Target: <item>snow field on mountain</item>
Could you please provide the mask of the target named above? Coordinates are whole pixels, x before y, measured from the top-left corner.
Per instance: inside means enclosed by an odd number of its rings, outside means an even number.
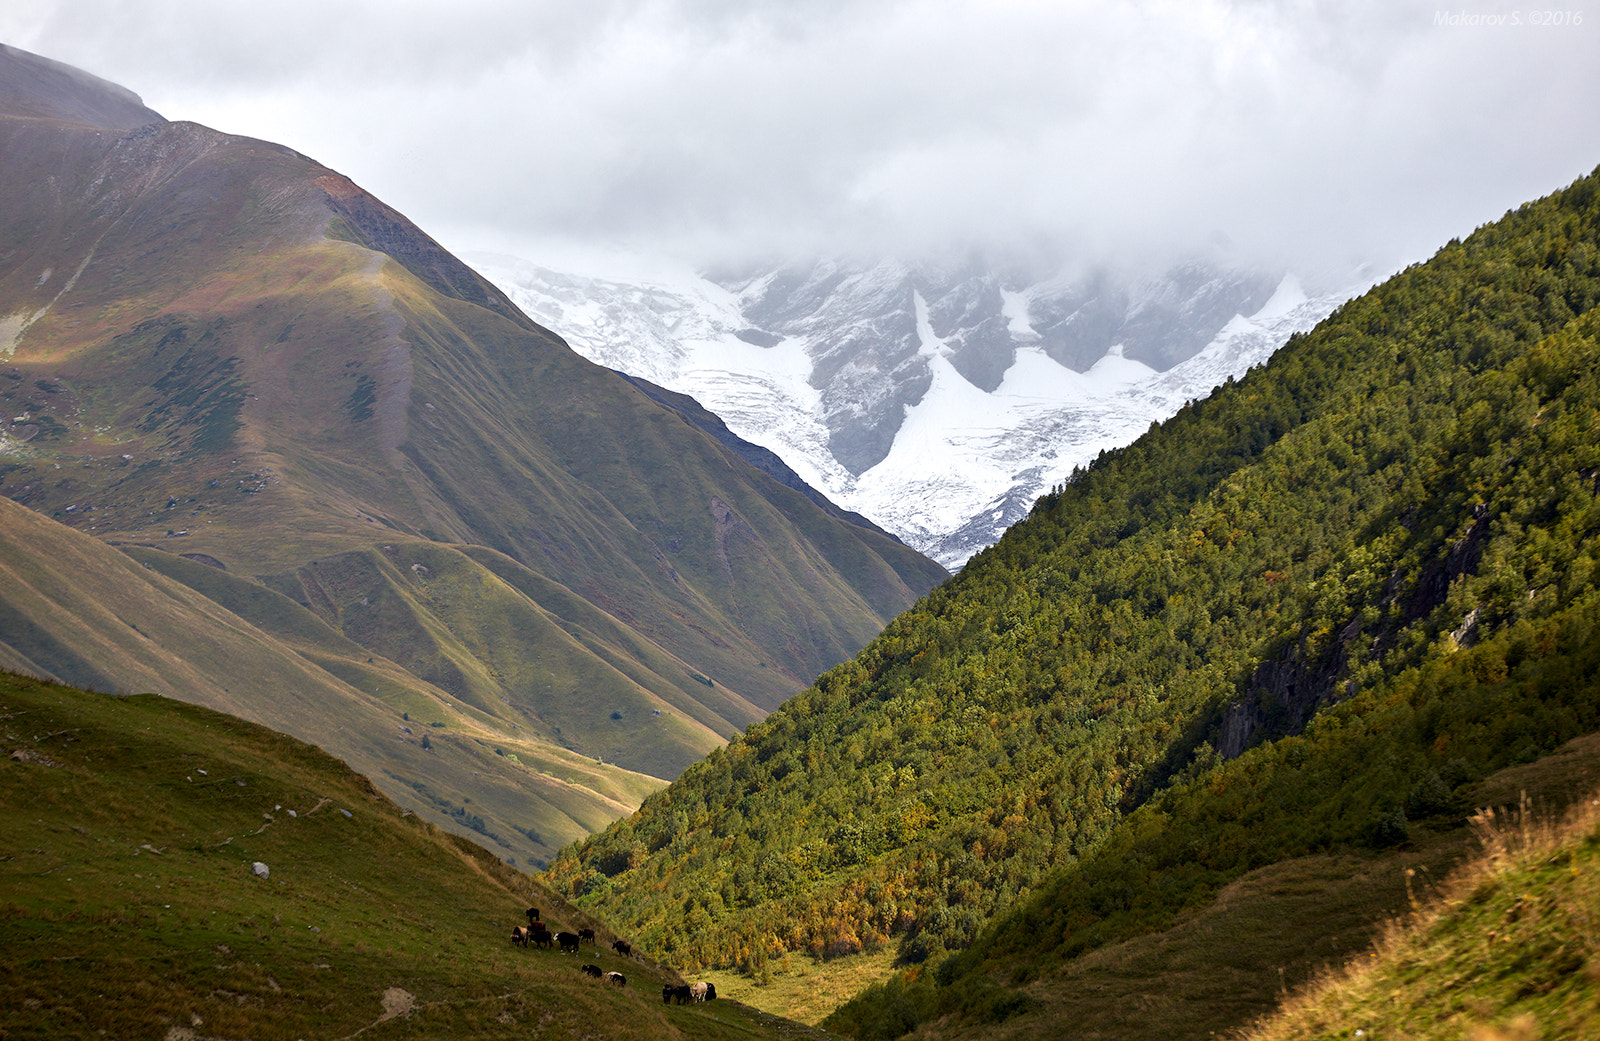
[[[904,411],[887,456],[857,476],[832,456],[824,393],[862,395],[859,408],[871,408],[887,376],[859,357],[849,357],[825,387],[814,386],[819,359],[851,340],[876,349],[872,334],[881,322],[891,329],[907,269],[890,265],[840,278],[832,265],[820,265],[790,293],[783,335],[764,348],[739,337],[752,335],[751,313],[778,273],[751,280],[736,293],[684,269],[635,259],[574,265],[585,273],[567,273],[509,257],[479,254],[470,260],[534,320],[554,330],[584,357],[695,398],[740,437],[778,453],[800,476],[844,508],[861,513],[952,569],[1025,514],[1035,498],[1104,451],[1128,444],[1156,422],[1265,360],[1293,333],[1308,329],[1366,283],[1311,298],[1292,275],[1283,277],[1267,302],[1249,316],[1236,315],[1214,332],[1207,347],[1163,373],[1127,356],[1116,342],[1084,373],[1051,359],[1030,319],[1030,304],[1040,294],[1062,291],[1048,283],[998,293],[1013,358],[993,394],[973,385],[956,368],[950,343],[934,333],[927,300],[915,292],[916,355],[899,363],[925,365],[929,384],[919,400],[898,407]],[[1148,287],[1131,309],[1144,308],[1165,290]],[[624,271],[626,277],[607,277],[601,269]]]

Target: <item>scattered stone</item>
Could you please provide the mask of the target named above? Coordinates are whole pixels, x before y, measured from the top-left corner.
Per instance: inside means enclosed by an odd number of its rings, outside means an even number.
[[[382,997],[383,1013],[380,1018],[379,1022],[403,1015],[409,1016],[417,1007],[415,996],[402,988],[393,987],[386,989]]]
[[[254,875],[264,879],[270,877],[270,870],[268,866],[262,862],[257,861],[252,864],[251,870]]]

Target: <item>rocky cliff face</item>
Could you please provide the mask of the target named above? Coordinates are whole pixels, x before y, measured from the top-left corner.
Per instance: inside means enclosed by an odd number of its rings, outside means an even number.
[[[930,353],[935,349],[967,383],[989,395],[998,391],[1022,347],[1036,348],[1065,369],[1086,373],[1115,345],[1123,356],[1162,372],[1199,352],[1234,315],[1255,313],[1272,295],[1276,279],[1189,263],[1150,280],[1121,280],[1106,272],[1036,281],[1017,275],[1005,276],[978,265],[914,267],[892,261],[853,270],[830,260],[718,282],[736,296],[741,314],[752,330],[780,341],[797,341],[812,364],[808,384],[819,393],[820,418],[829,431],[828,451],[847,471],[858,477],[887,458],[909,410],[921,402],[933,383]]]

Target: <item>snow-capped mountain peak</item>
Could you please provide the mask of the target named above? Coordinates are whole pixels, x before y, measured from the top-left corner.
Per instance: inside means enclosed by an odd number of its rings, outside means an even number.
[[[776,452],[807,482],[954,569],[1026,513],[1036,497],[1105,450],[1127,444],[1155,422],[1268,358],[1293,332],[1307,330],[1371,280],[1357,277],[1335,291],[1310,294],[1292,274],[1273,279],[1190,264],[1128,286],[1107,275],[1056,277],[1018,286],[984,270],[920,268],[895,261],[853,266],[835,260],[783,267],[715,281],[664,264],[630,263],[624,277],[609,277],[595,265],[580,275],[504,256],[474,255],[469,259],[535,320],[551,328],[589,359],[696,398],[739,436]]]

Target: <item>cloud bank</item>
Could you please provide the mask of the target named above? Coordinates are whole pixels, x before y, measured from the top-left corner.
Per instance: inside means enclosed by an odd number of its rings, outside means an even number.
[[[594,0],[566,3],[279,0],[269,5],[167,0],[40,0],[0,14],[0,39],[129,86],[165,116],[285,143],[351,176],[455,249],[513,250],[556,237],[664,249],[709,265],[798,252],[920,254],[971,248],[1049,257],[1155,261],[1218,247],[1262,265],[1333,272],[1362,261],[1389,267],[1423,258],[1441,243],[1592,170],[1600,160],[1600,17],[1509,9],[1404,3],[1222,2],[1065,3],[1046,0],[909,0],[868,4],[823,0]]]

